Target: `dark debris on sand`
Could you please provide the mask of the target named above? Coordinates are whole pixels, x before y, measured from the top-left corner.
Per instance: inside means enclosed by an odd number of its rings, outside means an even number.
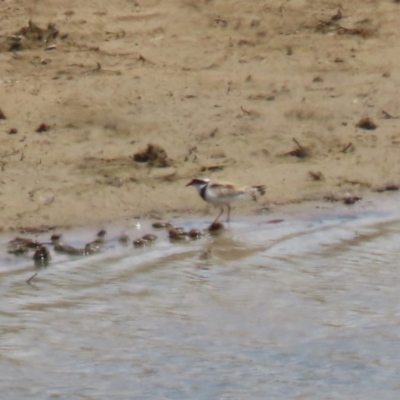
[[[149,143],[146,149],[142,151],[135,153],[132,157],[133,160],[140,163],[146,163],[150,166],[162,168],[163,167],[167,167],[171,166],[171,161],[168,157],[166,152],[161,146],[154,144]]]
[[[375,130],[377,127],[377,125],[371,118],[367,117],[366,118],[362,118],[356,125],[356,127],[366,130]]]
[[[294,156],[300,158],[305,158],[309,156],[310,155],[310,151],[309,148],[302,146],[299,142],[299,141],[294,138],[292,138],[293,142],[295,143],[297,147],[294,149],[288,152],[284,153],[285,156]]]
[[[28,25],[21,28],[14,33],[6,37],[4,42],[0,44],[0,51],[19,51],[43,47],[48,47],[50,43],[53,43],[59,35],[59,31],[53,23],[49,23],[46,28],[42,28],[35,24],[33,21],[29,20]]]
[[[44,123],[42,123],[36,128],[35,132],[39,133],[46,132],[50,130],[50,126]]]
[[[343,203],[347,205],[352,205],[356,203],[357,202],[362,200],[362,197],[358,196],[348,196],[343,199]]]

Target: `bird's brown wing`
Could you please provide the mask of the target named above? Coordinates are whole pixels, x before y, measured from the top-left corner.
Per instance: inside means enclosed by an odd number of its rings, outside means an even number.
[[[227,196],[228,197],[237,195],[245,193],[245,192],[242,188],[238,188],[236,185],[229,183],[211,183],[209,187],[211,188],[221,196],[223,197]]]

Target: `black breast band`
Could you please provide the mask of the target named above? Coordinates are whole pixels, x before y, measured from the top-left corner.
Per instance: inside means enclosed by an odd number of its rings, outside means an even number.
[[[204,185],[205,186],[201,188],[200,191],[200,196],[204,199],[202,200],[206,201],[206,188],[207,190],[208,183]]]

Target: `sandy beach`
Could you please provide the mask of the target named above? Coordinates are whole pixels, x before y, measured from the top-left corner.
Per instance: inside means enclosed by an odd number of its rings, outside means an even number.
[[[322,199],[339,200],[348,195],[362,196],[366,191],[396,190],[400,181],[400,43],[398,39],[399,3],[394,1],[343,0],[340,9],[335,1],[225,1],[219,0],[77,1],[61,2],[48,0],[34,1],[5,0],[0,2],[0,198],[1,226],[5,231],[11,228],[100,224],[134,217],[151,218],[214,212],[186,183],[196,175],[246,185],[266,184],[268,193],[257,202],[250,201],[236,204],[233,213],[251,213],[275,205]],[[155,145],[158,152],[149,161],[137,154],[145,151],[149,144]]]

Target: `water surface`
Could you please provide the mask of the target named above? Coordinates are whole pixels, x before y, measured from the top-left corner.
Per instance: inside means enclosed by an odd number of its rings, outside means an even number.
[[[182,244],[170,244],[165,232],[161,232],[159,241],[145,250],[122,246],[112,239],[101,254],[83,258],[54,255],[50,266],[39,274],[30,286],[25,281],[34,272],[31,258],[6,255],[5,244],[10,237],[2,237],[0,325],[0,391],[9,399],[353,399],[397,399],[400,387],[400,274],[398,270],[400,251],[400,217],[394,201],[379,208],[368,203],[351,208],[339,206],[334,210],[319,210],[317,214],[272,214],[249,218],[236,217],[224,234]],[[74,244],[82,243],[94,233],[76,230],[65,233],[65,241]],[[206,226],[208,219],[178,221],[187,228]],[[152,231],[148,222],[142,222],[141,230],[130,229],[133,238]],[[110,227],[110,236],[114,238],[121,228]],[[279,223],[267,223],[276,218],[285,219]]]

